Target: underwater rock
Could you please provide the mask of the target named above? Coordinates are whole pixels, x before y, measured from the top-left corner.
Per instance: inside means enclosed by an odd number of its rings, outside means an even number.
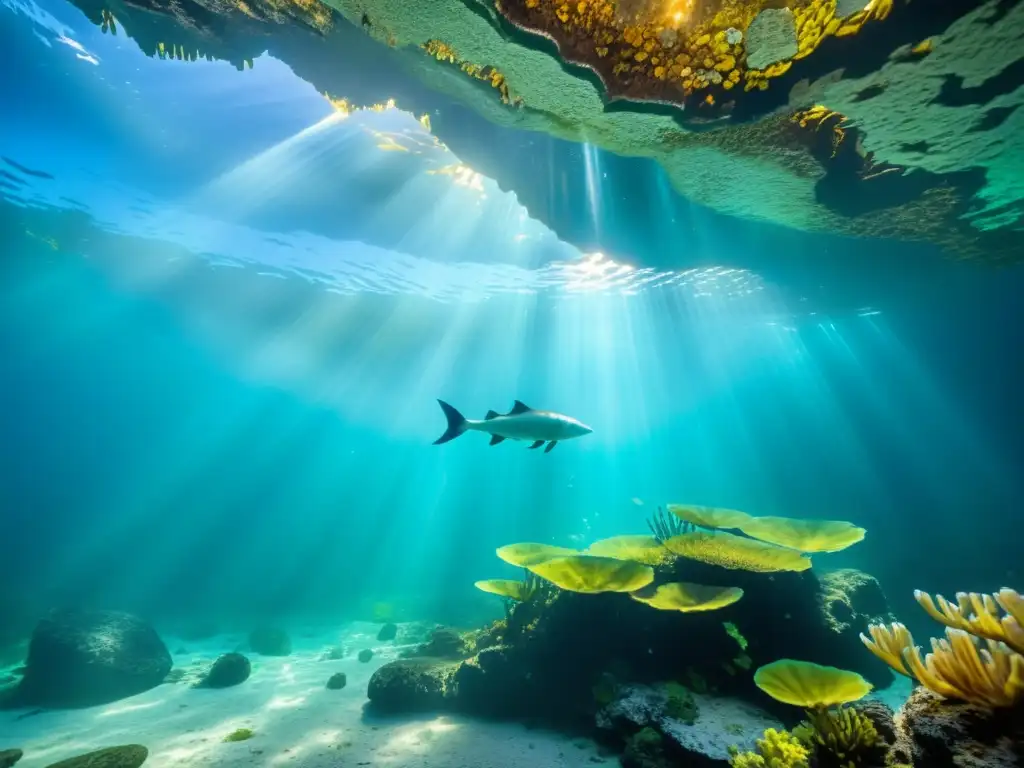
[[[421,645],[408,655],[413,656],[419,656],[440,659],[450,659],[455,660],[467,658],[471,653],[462,635],[456,630],[446,627],[438,627],[432,633],[429,641]]]
[[[541,716],[549,714],[546,710],[549,701],[559,701],[559,696],[545,695],[544,680],[534,676],[511,647],[496,646],[485,650],[458,665],[454,680],[454,708],[463,712],[493,716],[515,717],[524,715]]]
[[[249,646],[253,652],[266,656],[288,656],[291,652],[291,643],[289,635],[283,630],[275,628],[258,628],[251,632],[248,639]]]
[[[358,657],[358,661],[362,663],[366,663],[370,661],[374,656],[374,652],[370,649],[364,649],[359,652]]]
[[[7,749],[5,750],[0,750],[0,768],[10,768],[22,758],[23,754],[22,749]]]
[[[436,628],[436,624],[427,622],[411,622],[400,627],[396,639],[396,643],[403,645],[411,645],[424,643],[428,641],[432,633]]]
[[[143,764],[148,756],[148,750],[145,746],[134,744],[106,748],[70,758],[51,764],[46,768],[137,768]]]
[[[1018,768],[1024,764],[1024,704],[1011,708],[994,710],[968,703],[944,699],[919,685],[895,717],[896,742],[886,758],[886,765],[901,765],[916,768]]]
[[[841,569],[820,575],[817,597],[820,614],[830,638],[826,642],[837,661],[831,665],[859,672],[878,688],[884,688],[892,683],[894,676],[889,668],[870,663],[863,658],[860,634],[867,632],[868,625],[875,623],[888,624],[895,620],[889,609],[887,599],[879,583],[875,577],[855,569]]]
[[[871,721],[882,740],[889,746],[896,741],[895,728],[895,714],[890,707],[878,700],[863,700],[850,705],[871,720]]]
[[[222,741],[228,743],[246,741],[250,739],[254,736],[254,732],[248,728],[239,728],[224,737]]]
[[[231,652],[219,656],[196,686],[206,688],[225,688],[235,686],[247,680],[251,672],[251,665],[248,658],[238,652]]]
[[[698,694],[692,694],[699,716],[689,723],[672,716],[672,690],[670,686],[627,685],[621,688],[617,700],[597,712],[596,723],[600,729],[618,732],[627,739],[627,748],[633,735],[645,729],[652,729],[663,737],[662,748],[675,758],[698,765],[713,761],[727,762],[730,756],[729,747],[734,744],[742,751],[755,749],[755,740],[768,728],[783,728],[782,724],[769,714],[738,699]]]
[[[3,702],[4,706],[26,707],[75,708],[104,704],[143,692],[161,684],[172,667],[171,655],[154,629],[141,619],[130,614],[112,611],[61,610],[52,612],[37,624],[30,643],[25,675],[11,697]]]
[[[326,688],[330,690],[342,690],[347,684],[347,675],[343,672],[338,672],[331,676],[326,683]]]
[[[395,639],[397,635],[398,629],[397,625],[393,623],[386,623],[381,628],[377,636],[377,640],[381,642],[387,642]]]
[[[663,737],[656,729],[649,727],[644,727],[629,738],[620,761],[623,768],[671,768],[679,764],[666,753]]]
[[[819,598],[822,611],[830,627],[835,631],[841,633],[853,628],[860,634],[869,623],[888,623],[894,620],[884,593],[875,577],[855,569],[841,569],[826,573],[819,577]]]
[[[373,709],[379,712],[398,713],[441,710],[447,708],[452,691],[451,684],[459,663],[440,659],[417,658],[396,660],[384,665],[375,671],[368,684],[367,695]]]

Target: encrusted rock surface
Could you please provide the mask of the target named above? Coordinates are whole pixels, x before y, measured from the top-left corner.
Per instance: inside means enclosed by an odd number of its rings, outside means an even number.
[[[172,667],[171,655],[154,629],[141,619],[130,614],[113,611],[86,611],[69,610],[53,612],[37,624],[30,642],[24,677],[4,705],[11,706],[69,708],[91,706],[106,703],[137,694],[161,684]]]
[[[886,764],[909,766],[916,768],[1020,768],[1024,763],[1024,703],[1010,709],[992,710],[962,702],[946,700],[922,687],[917,687],[895,718],[896,743],[890,750]]]

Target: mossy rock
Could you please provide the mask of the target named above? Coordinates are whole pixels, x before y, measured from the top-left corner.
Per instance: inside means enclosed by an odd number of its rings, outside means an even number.
[[[75,708],[100,705],[138,694],[162,684],[172,665],[171,655],[156,631],[145,621],[130,614],[115,611],[55,610],[38,622],[31,638],[25,673],[14,695],[1,697],[0,706],[13,707]]]
[[[195,687],[208,688],[223,688],[235,686],[247,680],[251,672],[251,665],[248,658],[238,652],[231,652],[218,657],[202,679],[197,683]]]
[[[652,727],[645,727],[632,736],[628,741],[621,759],[623,768],[670,768],[677,764],[669,758],[664,748],[664,741],[662,735]]]
[[[143,764],[148,756],[148,749],[144,746],[136,744],[109,747],[67,759],[51,764],[46,768],[137,768]]]
[[[460,663],[441,659],[412,658],[397,660],[384,665],[374,672],[368,684],[367,694],[371,707],[377,711],[391,713],[440,710],[448,708],[454,691],[451,683]]]
[[[339,672],[331,676],[326,683],[326,688],[330,690],[340,690],[346,687],[347,683],[347,675],[343,672]]]
[[[7,749],[5,750],[0,750],[0,768],[9,768],[19,761],[23,755],[22,749]]]

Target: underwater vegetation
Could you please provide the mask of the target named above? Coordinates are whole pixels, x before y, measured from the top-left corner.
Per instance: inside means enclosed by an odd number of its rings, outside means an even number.
[[[947,627],[944,639],[931,639],[931,652],[924,657],[905,626],[899,623],[888,625],[873,624],[869,628],[870,637],[861,634],[861,639],[869,649],[898,673],[912,678],[941,697],[955,699],[991,707],[1013,707],[1024,700],[1024,598],[1015,590],[1005,588],[994,594],[958,593],[956,605],[939,596],[935,600],[925,592],[915,591],[915,598],[931,617]]]

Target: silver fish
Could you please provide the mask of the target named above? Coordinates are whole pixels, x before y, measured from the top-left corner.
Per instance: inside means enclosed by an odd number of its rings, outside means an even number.
[[[457,409],[442,400],[438,400],[448,422],[446,432],[432,444],[437,445],[453,440],[468,431],[484,432],[491,435],[490,445],[496,445],[507,439],[531,441],[530,449],[536,449],[548,442],[544,452],[550,452],[558,442],[590,434],[593,430],[578,420],[563,414],[532,409],[517,399],[509,413],[499,414],[492,410],[487,412],[484,420],[467,420]]]

